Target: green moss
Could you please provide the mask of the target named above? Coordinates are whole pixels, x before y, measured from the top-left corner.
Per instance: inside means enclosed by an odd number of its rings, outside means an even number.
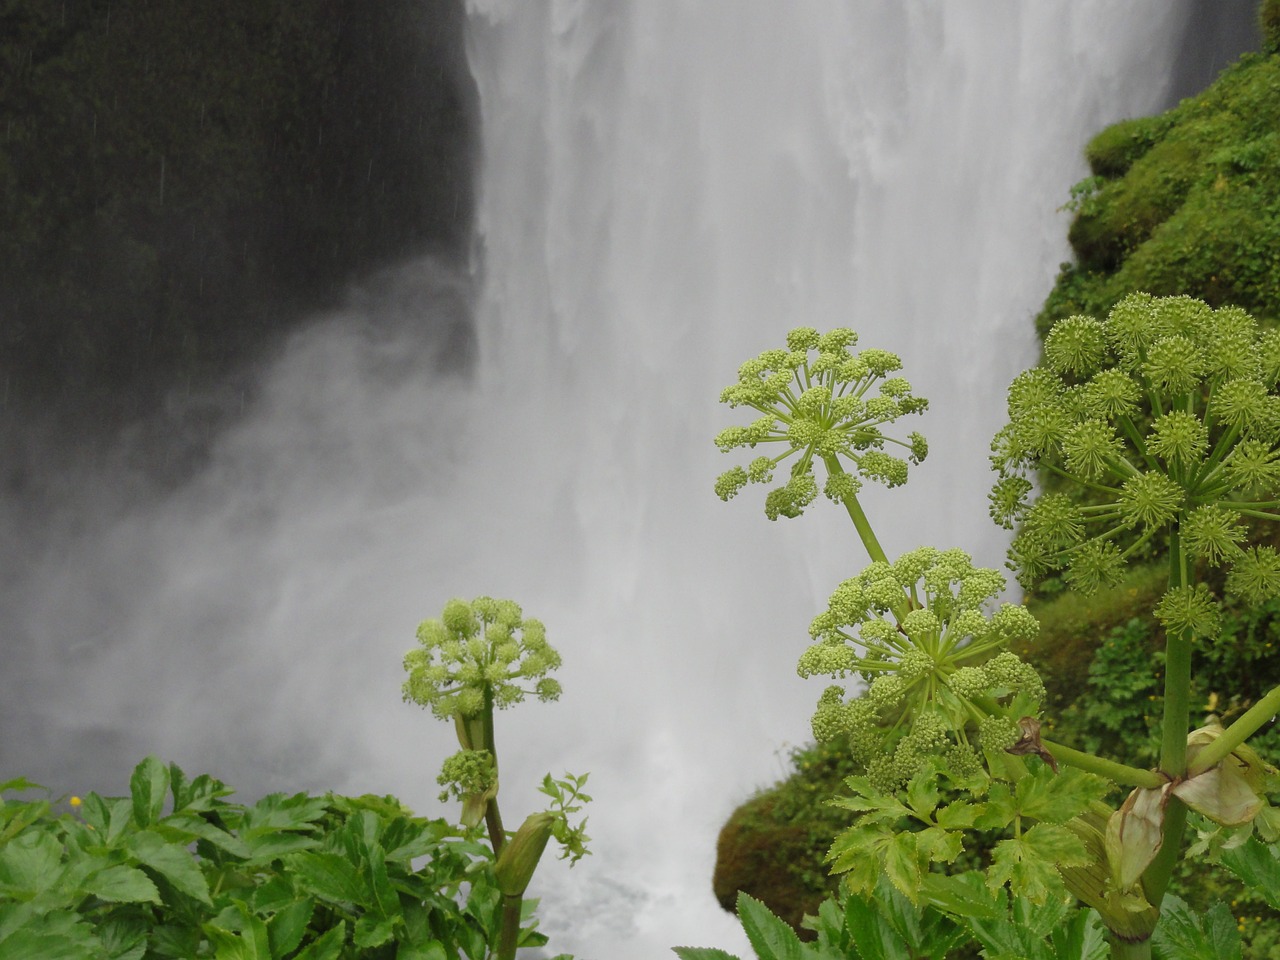
[[[1105,129],[1091,140],[1086,147],[1085,156],[1094,175],[1110,178],[1122,177],[1136,161],[1144,156],[1167,132],[1170,122],[1163,116],[1124,120]]]
[[[1226,70],[1210,88],[1160,116],[1124,121],[1099,133],[1085,151],[1093,173],[1068,207],[1076,212],[1068,234],[1077,261],[1064,266],[1037,322],[1042,335],[1059,318],[1080,313],[1100,316],[1129,291],[1142,290],[1159,295],[1189,294],[1216,306],[1228,303],[1242,306],[1260,319],[1280,319],[1280,155],[1277,138],[1280,127],[1280,56],[1248,55]]]
[[[797,929],[803,939],[813,935],[798,926],[806,913],[814,914],[823,900],[837,889],[838,881],[828,873],[822,862],[835,836],[851,824],[852,813],[825,804],[833,796],[845,792],[843,779],[865,771],[850,759],[843,741],[837,740],[827,744],[815,744],[793,751],[790,758],[792,774],[760,792],[736,809],[719,834],[712,890],[723,908],[733,913],[739,890],[765,902],[773,912]]]

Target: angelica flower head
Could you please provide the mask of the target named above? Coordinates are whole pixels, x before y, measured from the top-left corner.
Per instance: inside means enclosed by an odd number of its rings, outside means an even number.
[[[767,494],[765,507],[768,518],[796,517],[816,498],[820,488],[813,473],[814,461],[821,461],[827,476],[821,492],[839,503],[856,494],[863,480],[875,480],[891,487],[907,482],[908,463],[920,463],[928,452],[925,437],[913,432],[903,441],[887,435],[882,428],[904,415],[924,412],[928,401],[913,395],[908,381],[893,374],[901,368],[900,358],[887,351],[872,349],[852,352],[858,335],[844,327],[820,335],[814,328],[797,328],[787,335],[786,349],[770,349],[740,366],[738,382],[722,391],[720,399],[732,407],[747,407],[760,414],[749,425],[726,428],[715,439],[723,453],[743,446],[753,451],[761,444],[778,453],[756,455],[747,467],[737,466],[719,476],[714,490],[722,500],[729,500],[750,483],[773,483],[775,469],[795,454],[787,479]],[[886,443],[902,449],[903,457],[885,451]]]
[[[1105,320],[1074,316],[1058,322],[1045,340],[1045,365],[1018,376],[1008,390],[1009,421],[992,442],[993,463],[1000,475],[991,496],[992,518],[1017,532],[1010,559],[1026,583],[1059,569],[1074,587],[1089,590],[1118,581],[1128,558],[1157,536],[1176,531],[1190,558],[1226,569],[1229,583],[1243,584],[1251,600],[1280,595],[1280,574],[1248,553],[1242,517],[1280,520],[1280,331],[1260,331],[1251,316],[1232,306],[1215,310],[1192,298],[1132,294],[1117,304]],[[1165,600],[1166,626],[1203,629],[1215,623],[1202,593]],[[1034,500],[1028,476],[1036,468],[1073,481],[1090,492],[1087,505],[1057,493]],[[1230,576],[1238,562],[1248,567],[1240,577]],[[1113,542],[1123,535],[1129,545],[1123,551]]]
[[[816,739],[844,735],[867,763],[880,755],[877,780],[907,782],[926,755],[969,756],[981,743],[975,723],[994,706],[1000,716],[1035,714],[1045,690],[1034,670],[1007,649],[1011,643],[1032,641],[1038,632],[1038,623],[1022,605],[995,604],[1006,580],[995,570],[976,567],[964,551],[923,547],[903,555],[897,561],[873,563],[860,574],[838,585],[825,611],[813,619],[810,632],[815,642],[802,654],[797,668],[800,676],[826,675],[842,680],[855,675],[868,685],[864,695],[846,703],[843,687],[827,686],[812,722]]]
[[[419,645],[404,656],[404,666],[409,675],[403,686],[404,699],[430,708],[438,718],[473,717],[492,707],[505,708],[520,702],[530,693],[545,701],[558,699],[561,685],[547,674],[561,665],[560,655],[547,643],[543,624],[534,618],[524,618],[520,607],[512,601],[481,597],[472,601],[450,600],[440,618],[421,622],[417,632]]]

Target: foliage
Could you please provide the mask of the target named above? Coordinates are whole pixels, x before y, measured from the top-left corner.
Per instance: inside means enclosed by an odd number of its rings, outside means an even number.
[[[1143,294],[1122,300],[1104,321],[1079,316],[1056,325],[1045,345],[1045,366],[1020,375],[1009,390],[1009,421],[991,445],[998,478],[991,497],[993,519],[1016,530],[1010,564],[1030,585],[1057,571],[1072,592],[1122,588],[1133,561],[1146,561],[1154,542],[1169,556],[1163,596],[1156,590],[1151,610],[1162,629],[1163,651],[1135,650],[1144,623],[1131,620],[1125,643],[1102,647],[1099,659],[1130,657],[1130,697],[1098,698],[1084,721],[1107,734],[1121,761],[1047,740],[1040,731],[1046,690],[1032,668],[1009,649],[1033,640],[1038,625],[1025,608],[1009,604],[990,610],[1005,584],[996,572],[975,569],[963,552],[925,547],[889,562],[860,506],[856,483],[827,494],[844,505],[873,564],[841,585],[809,630],[815,642],[800,658],[798,673],[860,680],[852,700],[841,686],[829,686],[819,699],[813,730],[820,740],[840,735],[867,772],[845,778],[849,793],[831,802],[857,814],[826,854],[847,899],[901,897],[917,911],[938,908],[965,883],[969,901],[1007,897],[1013,940],[995,936],[971,901],[958,940],[977,940],[987,956],[1058,956],[1061,943],[1097,956],[1192,956],[1213,948],[1240,955],[1240,932],[1221,903],[1197,913],[1167,891],[1178,866],[1231,850],[1255,834],[1270,844],[1280,838],[1280,813],[1268,804],[1280,778],[1246,742],[1280,707],[1280,686],[1265,692],[1224,729],[1215,716],[1190,734],[1193,653],[1220,637],[1232,599],[1255,608],[1280,596],[1280,562],[1273,547],[1258,540],[1256,524],[1280,518],[1280,338],[1237,308],[1214,309],[1189,297],[1157,298]],[[749,428],[729,428],[717,440],[723,450],[775,439],[802,455],[791,475],[802,476],[822,443],[829,486],[844,475],[841,457],[860,470],[863,447],[829,438],[839,419],[793,431],[787,418],[800,419],[793,386],[811,411],[831,410],[844,394],[841,380],[812,378],[803,348],[855,340],[846,330],[822,335],[805,327],[788,335],[788,351],[767,351],[721,399],[768,413]],[[759,956],[822,956],[766,910],[740,897],[744,926]],[[1123,701],[1148,690],[1146,703],[1160,702],[1158,723],[1145,714],[1140,732]],[[1033,497],[1035,471],[1046,471],[1088,496],[1050,490]],[[817,488],[808,480],[804,499],[782,491],[792,509],[768,511],[770,518],[798,516]],[[1183,843],[1189,809],[1202,817],[1194,845]],[[1071,931],[1036,928],[1032,920],[1055,914]],[[1116,784],[1132,788],[1117,809],[1104,800]],[[884,939],[867,931],[852,953]]]
[[[549,841],[554,838],[571,866],[587,853],[586,819],[573,827],[568,820],[592,799],[583,790],[589,775],[567,774],[559,781],[546,774],[539,790],[551,800],[548,810],[533,812],[511,836],[504,828],[498,801],[498,760],[493,712],[521,703],[530,692],[543,702],[558,699],[562,688],[548,673],[560,666],[560,655],[548,644],[542,622],[525,616],[516,602],[483,596],[470,600],[449,600],[440,618],[425,620],[417,630],[419,645],[406,654],[403,664],[408,676],[403,685],[404,699],[429,708],[437,718],[453,721],[462,750],[444,761],[439,780],[446,793],[463,801],[462,822],[472,828],[484,820],[496,859],[494,870],[501,910],[496,939],[496,960],[513,960],[523,934],[521,925],[528,912],[523,898]]]
[[[1139,289],[1157,295],[1188,294],[1216,306],[1233,303],[1261,319],[1280,319],[1280,290],[1276,258],[1280,243],[1280,154],[1274,148],[1279,116],[1274,90],[1280,81],[1280,57],[1250,54],[1225,71],[1210,88],[1159,116],[1127,120],[1102,130],[1085,148],[1092,175],[1075,188],[1066,208],[1075,214],[1069,233],[1076,262],[1065,264],[1037,322],[1042,336],[1057,320],[1079,314],[1103,316],[1126,294]],[[1259,13],[1266,51],[1275,53],[1278,4],[1266,0]]]
[[[7,957],[113,958],[120,960],[211,957],[310,960],[349,958],[485,958],[502,919],[491,851],[442,821],[415,817],[393,798],[272,794],[248,806],[229,801],[232,790],[207,774],[189,779],[181,769],[151,757],[135,768],[128,797],[102,797],[94,793],[67,801],[5,798],[0,805],[0,953]],[[0,785],[3,794],[29,793],[36,787],[22,780]],[[528,923],[520,933],[523,944],[546,942]]]

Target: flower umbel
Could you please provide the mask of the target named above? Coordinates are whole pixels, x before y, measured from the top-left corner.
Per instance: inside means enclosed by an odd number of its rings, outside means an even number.
[[[424,620],[417,630],[419,645],[404,657],[404,666],[409,675],[403,686],[404,699],[430,708],[441,719],[478,716],[487,708],[512,706],[531,694],[544,701],[558,699],[561,685],[547,674],[560,666],[560,655],[547,643],[543,623],[533,618],[523,618],[521,608],[512,601],[480,597],[470,602],[454,599],[445,606],[441,619]]]
[[[998,755],[1007,744],[994,740],[989,717],[1015,718],[1036,712],[1045,690],[1035,671],[1007,649],[1010,643],[1034,639],[1039,624],[1024,607],[1006,603],[987,613],[1006,582],[997,571],[975,567],[965,552],[924,547],[903,555],[894,563],[874,563],[858,576],[843,582],[831,597],[828,610],[814,618],[809,632],[816,642],[799,658],[800,676],[829,675],[841,680],[853,673],[869,684],[865,696],[846,704],[842,687],[832,686],[824,691],[812,726],[819,740],[848,734],[853,751],[869,763],[873,780],[884,789],[894,789],[914,777],[927,756],[940,756],[951,766],[964,756],[975,758],[979,749]],[[902,599],[909,597],[909,609],[903,610]]]
[[[1190,556],[1227,570],[1229,586],[1240,586],[1253,602],[1280,594],[1280,579],[1247,548],[1243,519],[1280,519],[1280,402],[1273,333],[1260,333],[1253,319],[1237,308],[1213,309],[1193,298],[1132,294],[1117,304],[1105,321],[1078,316],[1059,321],[1045,341],[1045,366],[1023,374],[1009,387],[1009,422],[995,437],[992,460],[1001,477],[992,493],[992,516],[1007,527],[1020,527],[1010,555],[1027,583],[1058,569],[1078,588],[1090,589],[1116,582],[1126,562],[1156,537],[1176,531]],[[1166,622],[1200,633],[1212,630],[1215,618],[1206,592],[1184,592],[1161,603]],[[1077,483],[1088,493],[1084,502],[1053,494],[1030,503],[1029,472],[1037,469]]]
[[[843,327],[821,335],[814,328],[798,328],[788,333],[786,349],[770,349],[740,366],[738,382],[722,391],[720,401],[755,410],[761,415],[748,425],[726,428],[715,440],[722,451],[768,445],[782,449],[777,455],[757,455],[746,468],[737,466],[721,475],[714,486],[720,499],[729,500],[749,483],[771,483],[777,466],[798,453],[787,480],[767,494],[765,509],[769,519],[798,516],[817,496],[820,487],[813,474],[814,461],[822,461],[827,475],[821,491],[836,502],[847,502],[868,478],[892,487],[906,482],[909,463],[920,463],[928,451],[922,435],[911,432],[904,441],[887,435],[880,429],[904,415],[923,412],[928,402],[912,394],[909,382],[892,374],[902,367],[897,355],[875,348],[852,353],[858,335]],[[888,443],[902,449],[904,456],[897,456],[884,450]]]

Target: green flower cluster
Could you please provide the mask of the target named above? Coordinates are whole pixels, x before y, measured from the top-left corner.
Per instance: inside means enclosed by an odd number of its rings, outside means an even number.
[[[822,492],[839,503],[857,493],[864,478],[895,486],[907,482],[908,462],[919,463],[928,453],[925,438],[913,431],[904,442],[885,435],[880,428],[906,414],[920,413],[927,408],[927,400],[912,395],[910,384],[904,378],[889,376],[903,366],[897,355],[875,348],[852,353],[858,335],[843,327],[820,335],[814,328],[798,328],[787,334],[786,349],[770,349],[740,366],[738,382],[722,391],[720,399],[732,407],[747,406],[761,415],[749,425],[724,429],[715,440],[722,452],[765,444],[781,446],[784,451],[772,457],[763,455],[721,474],[714,490],[722,500],[729,500],[750,483],[772,483],[775,468],[794,453],[800,453],[787,481],[769,492],[765,507],[768,518],[797,517],[817,496],[819,488],[813,473],[814,460],[822,460],[827,476]],[[906,460],[884,451],[886,442],[905,448]],[[842,469],[841,458],[853,465],[852,473]]]
[[[1010,557],[1027,584],[1060,569],[1071,586],[1087,591],[1118,581],[1126,560],[1160,534],[1176,535],[1190,559],[1227,569],[1227,589],[1254,604],[1280,594],[1280,557],[1273,548],[1247,546],[1246,519],[1280,519],[1280,330],[1260,331],[1251,316],[1232,306],[1215,310],[1196,299],[1132,294],[1116,305],[1105,321],[1079,316],[1060,320],[1046,339],[1044,365],[1017,377],[1008,392],[1009,423],[995,436],[992,461],[1001,475],[990,496],[992,517],[1008,528],[1019,526]],[[1210,637],[1216,632],[1217,604],[1204,586],[1174,586],[1156,612],[1168,628]],[[1079,483],[1088,493],[1082,500],[1055,493],[1032,499],[1031,473],[1038,469]]]
[[[542,622],[522,616],[521,608],[512,601],[480,597],[470,602],[454,599],[445,606],[441,619],[425,620],[416,631],[419,644],[404,657],[404,666],[409,675],[403,686],[404,699],[429,707],[438,718],[475,717],[493,706],[508,708],[531,694],[544,701],[558,699],[561,684],[546,675],[562,663],[559,654],[547,643]]]
[[[444,788],[438,799],[442,804],[450,799],[464,800],[471,795],[496,793],[497,781],[497,770],[493,754],[487,750],[469,750],[463,749],[452,755],[443,762],[441,772],[437,778],[437,783]]]
[[[951,770],[962,775],[978,770],[984,750],[989,760],[1016,740],[1015,718],[1035,713],[1045,691],[1036,671],[1006,649],[1012,642],[1027,642],[1038,634],[1039,624],[1023,606],[1005,603],[988,616],[986,610],[1005,587],[1005,579],[995,570],[975,567],[965,552],[924,547],[903,555],[893,563],[874,562],[857,577],[842,582],[832,596],[827,610],[812,621],[810,632],[816,642],[803,653],[797,666],[800,676],[828,675],[841,679],[853,674],[868,685],[863,695],[847,702],[845,688],[834,685],[824,690],[813,719],[814,738],[823,741],[846,735],[856,756],[869,764],[869,774],[880,789],[893,790],[910,780],[929,757],[942,756]]]

